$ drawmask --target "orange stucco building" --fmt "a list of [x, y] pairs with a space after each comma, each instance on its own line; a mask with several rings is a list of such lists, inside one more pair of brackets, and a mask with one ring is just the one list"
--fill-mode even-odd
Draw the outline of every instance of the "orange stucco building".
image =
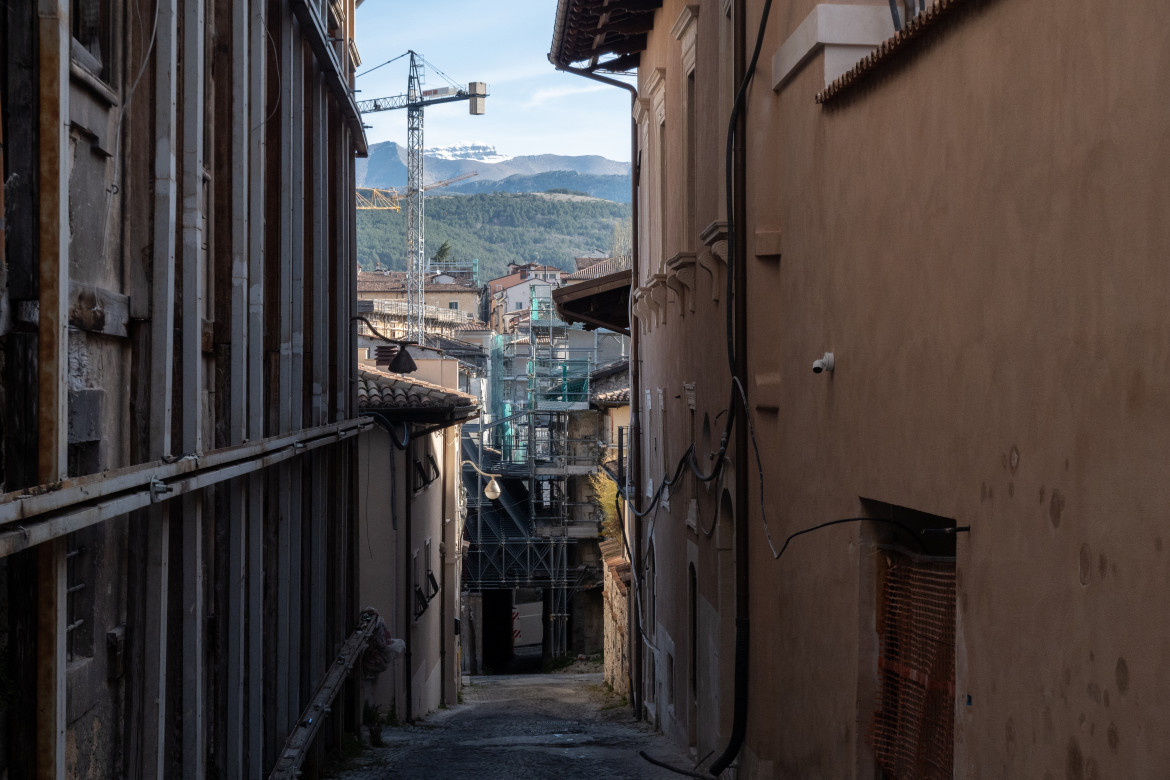
[[632, 105], [637, 257], [631, 281], [634, 456], [627, 479], [634, 508], [647, 513], [627, 529], [634, 557], [630, 635], [636, 707], [715, 772], [738, 766], [736, 777], [1139, 777], [1159, 774], [1170, 749], [1162, 739], [1170, 713], [1154, 693], [1170, 685], [1166, 630], [1149, 610], [1170, 598], [1160, 476], [1170, 469], [1170, 322], [1163, 258], [1170, 254], [1170, 229], [1162, 214], [1170, 179], [1166, 110], [1156, 98], [1169, 72], [1170, 10], [1146, 0], [1107, 12], [1090, 2], [938, 0], [923, 3], [718, 0], [656, 2], [561, 0], [549, 60], [587, 76], [637, 71]]

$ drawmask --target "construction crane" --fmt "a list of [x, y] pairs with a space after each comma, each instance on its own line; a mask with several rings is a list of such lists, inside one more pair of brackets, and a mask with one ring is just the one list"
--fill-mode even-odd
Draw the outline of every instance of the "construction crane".
[[398, 192], [394, 189], [364, 188], [356, 188], [356, 209], [361, 210], [386, 210], [401, 211]]
[[[414, 51], [410, 50], [409, 74], [406, 94], [357, 102], [357, 109], [364, 114], [405, 108], [407, 112], [407, 166], [408, 170], [407, 191], [408, 276], [407, 283], [407, 301], [411, 319], [407, 337], [421, 344], [425, 335], [424, 318], [424, 283], [427, 267], [425, 252], [424, 205], [423, 162], [424, 153], [423, 134], [423, 113], [426, 106], [465, 100], [469, 101], [471, 115], [482, 115], [485, 110], [485, 99], [488, 95], [485, 82], [471, 82], [466, 90], [447, 79], [449, 86], [426, 90], [422, 88], [425, 78], [423, 67], [427, 62]], [[431, 64], [432, 71], [444, 75]]]
[[[401, 211], [400, 200], [402, 196], [393, 188], [372, 188], [358, 187], [356, 191], [356, 209], [361, 210], [386, 210]], [[456, 177], [426, 185], [423, 190], [430, 190], [446, 186], [478, 175], [478, 171], [472, 171]], [[414, 190], [409, 190], [404, 194], [408, 197], [413, 194]]]

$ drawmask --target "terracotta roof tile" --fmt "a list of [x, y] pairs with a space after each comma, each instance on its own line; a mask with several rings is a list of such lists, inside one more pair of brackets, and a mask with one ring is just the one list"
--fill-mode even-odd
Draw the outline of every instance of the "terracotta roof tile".
[[965, 4], [965, 0], [932, 0], [929, 7], [909, 20], [902, 29], [880, 44], [869, 54], [863, 58], [852, 68], [831, 83], [815, 96], [816, 103], [823, 104], [830, 101], [860, 81], [879, 65], [895, 54], [903, 50], [915, 39], [944, 19], [948, 17], [955, 8]]
[[359, 372], [357, 388], [359, 410], [447, 409], [473, 411], [478, 405], [478, 401], [474, 396], [417, 379], [363, 368]]
[[627, 406], [630, 402], [630, 387], [626, 387], [611, 391], [594, 395], [591, 399], [591, 402], [596, 405], [606, 407]]

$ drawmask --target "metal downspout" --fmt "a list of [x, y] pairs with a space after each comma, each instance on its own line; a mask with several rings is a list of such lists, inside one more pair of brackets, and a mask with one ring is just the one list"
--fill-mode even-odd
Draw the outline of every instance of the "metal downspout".
[[[412, 654], [414, 641], [413, 582], [413, 568], [411, 559], [412, 549], [412, 516], [409, 486], [404, 484], [403, 499], [403, 532], [404, 536], [403, 555], [403, 583], [404, 603], [403, 622], [406, 647], [403, 658], [405, 697], [405, 722], [410, 722], [414, 719], [413, 706], [413, 685]], [[403, 449], [406, 468], [399, 470], [403, 476], [410, 473], [410, 450]], [[395, 457], [392, 450], [391, 458]]]
[[[735, 426], [735, 462], [738, 466], [735, 475], [735, 525], [734, 544], [736, 612], [735, 631], [733, 721], [728, 743], [724, 751], [709, 767], [710, 774], [717, 777], [734, 761], [741, 751], [746, 735], [749, 688], [750, 635], [749, 624], [749, 513], [747, 476], [748, 446], [747, 408], [737, 416]], [[746, 323], [746, 297], [745, 240], [732, 241], [730, 262], [734, 264], [733, 298], [727, 304], [735, 306], [733, 332], [735, 375], [743, 388], [747, 387]], [[733, 212], [728, 215], [732, 228], [742, 237], [745, 233], [745, 185], [746, 163], [744, 140], [746, 124], [745, 115], [742, 111], [737, 118], [733, 151], [733, 180], [732, 184]], [[746, 71], [746, 0], [737, 0], [735, 5], [733, 65], [736, 85], [743, 82]]]
[[[637, 123], [632, 117], [633, 109], [638, 97], [637, 89], [632, 85], [583, 70], [560, 65], [550, 56], [550, 61], [557, 69], [629, 91], [631, 96], [631, 257], [630, 301], [638, 285], [639, 253], [639, 225], [638, 192], [640, 173], [637, 139]], [[629, 465], [633, 478], [626, 480], [627, 495], [639, 496], [637, 486], [641, 484], [640, 455], [633, 445], [640, 440], [639, 386], [640, 370], [638, 327], [634, 324], [631, 306], [630, 327], [630, 382]], [[627, 603], [629, 627], [628, 637], [631, 674], [630, 689], [630, 703], [636, 717], [642, 718], [642, 654], [641, 631], [637, 623], [639, 612], [636, 603]], [[641, 582], [642, 572], [640, 567], [642, 530], [641, 518], [636, 514], [627, 513], [634, 526], [628, 536], [632, 537], [631, 564], [634, 570], [634, 582]], [[629, 591], [631, 601], [638, 598], [636, 588]], [[627, 490], [631, 483], [636, 487], [632, 492]]]
[[[633, 444], [641, 441], [640, 434], [640, 328], [632, 315], [633, 292], [639, 287], [639, 208], [640, 164], [638, 160], [637, 122], [631, 116], [631, 165], [632, 213], [630, 305], [630, 395], [629, 452], [626, 458], [633, 475], [634, 495], [639, 495], [637, 486], [641, 484], [641, 454]], [[642, 708], [642, 647], [640, 627], [628, 626], [632, 675], [630, 700], [636, 717], [641, 718]], [[642, 524], [639, 515], [633, 514], [633, 565], [637, 582], [641, 581], [642, 571], [639, 564], [642, 559]], [[627, 603], [628, 622], [638, 620], [639, 611], [636, 604]], [[636, 589], [630, 589], [630, 600], [639, 598]], [[626, 476], [627, 494], [632, 480]], [[632, 103], [637, 100], [635, 91]]]

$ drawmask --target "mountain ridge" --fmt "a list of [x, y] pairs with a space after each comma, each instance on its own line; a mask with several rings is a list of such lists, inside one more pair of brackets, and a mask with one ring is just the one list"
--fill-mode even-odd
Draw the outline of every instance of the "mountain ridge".
[[[628, 178], [630, 174], [630, 163], [614, 161], [598, 155], [525, 155], [508, 158], [498, 154], [493, 147], [485, 144], [467, 144], [435, 150], [443, 157], [429, 153], [424, 156], [425, 181], [429, 183], [453, 178], [475, 171], [479, 181], [499, 181], [514, 176], [536, 176], [557, 171], [565, 171], [587, 176]], [[405, 188], [407, 179], [406, 149], [395, 142], [383, 142], [370, 146], [368, 158], [356, 160], [356, 182], [358, 187]], [[604, 186], [613, 187], [613, 181], [607, 181]]]

